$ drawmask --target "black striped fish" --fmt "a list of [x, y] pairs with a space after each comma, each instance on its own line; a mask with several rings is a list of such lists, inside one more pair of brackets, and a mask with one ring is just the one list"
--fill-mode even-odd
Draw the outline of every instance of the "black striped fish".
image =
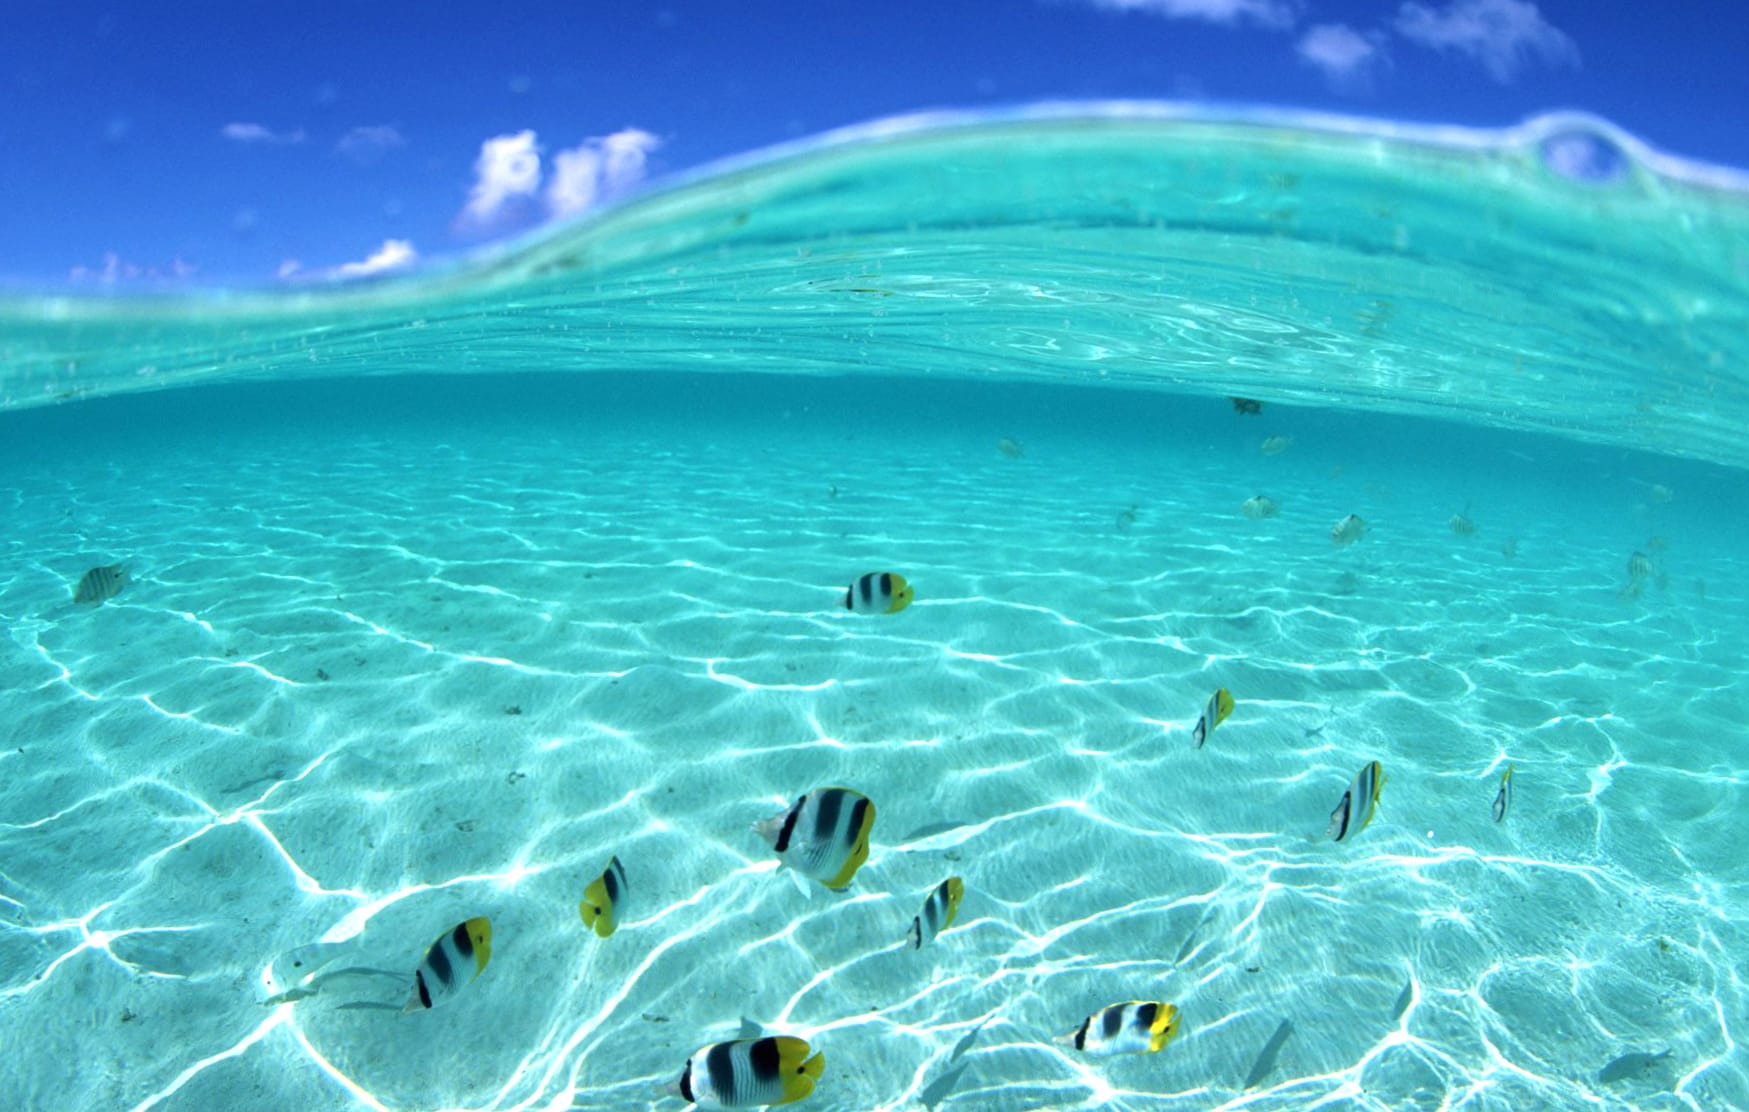
[[1336, 841], [1341, 842], [1357, 834], [1367, 826], [1376, 811], [1385, 778], [1379, 762], [1375, 760], [1365, 765], [1345, 792], [1332, 813], [1327, 833]]
[[1145, 1054], [1159, 1051], [1177, 1034], [1180, 1026], [1178, 1009], [1170, 1003], [1132, 1001], [1107, 1006], [1087, 1017], [1077, 1029], [1059, 1039], [1090, 1055], [1101, 1057], [1122, 1054]]
[[726, 1041], [703, 1047], [689, 1058], [675, 1090], [682, 1099], [704, 1107], [752, 1107], [793, 1103], [809, 1095], [824, 1071], [824, 1053], [813, 1053], [807, 1041], [794, 1037], [778, 1036]]
[[130, 581], [129, 573], [125, 564], [116, 564], [91, 568], [82, 575], [74, 589], [73, 600], [75, 604], [99, 604], [117, 595]]
[[1229, 716], [1234, 708], [1234, 701], [1228, 689], [1220, 688], [1209, 700], [1201, 717], [1193, 729], [1193, 740], [1195, 748], [1202, 748], [1209, 733]]
[[624, 870], [616, 854], [611, 859], [602, 875], [587, 886], [579, 910], [583, 922], [592, 928], [599, 937], [606, 938], [612, 935], [624, 916], [629, 889]]
[[476, 917], [457, 925], [432, 944], [414, 975], [415, 981], [412, 994], [403, 1010], [403, 1014], [433, 1007], [454, 995], [486, 967], [491, 953], [491, 929], [488, 917]]
[[913, 948], [919, 949], [953, 924], [964, 893], [963, 879], [956, 877], [951, 877], [932, 890], [926, 899], [920, 914], [914, 918], [909, 937]]
[[860, 577], [850, 585], [843, 599], [844, 608], [857, 613], [875, 613], [894, 614], [904, 609], [913, 601], [914, 591], [902, 575], [888, 572], [871, 572]]
[[1497, 823], [1502, 822], [1507, 815], [1512, 801], [1512, 788], [1513, 766], [1509, 764], [1502, 775], [1498, 792], [1491, 806], [1493, 821]]
[[876, 813], [875, 806], [865, 795], [843, 787], [827, 787], [802, 795], [786, 813], [754, 824], [754, 830], [772, 845], [783, 864], [835, 891], [848, 887], [854, 874], [869, 856], [869, 839]]

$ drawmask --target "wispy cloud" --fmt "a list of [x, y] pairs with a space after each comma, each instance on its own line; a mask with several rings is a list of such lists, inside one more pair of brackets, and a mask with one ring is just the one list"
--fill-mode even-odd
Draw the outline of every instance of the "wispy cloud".
[[649, 153], [660, 147], [660, 139], [641, 129], [627, 128], [604, 137], [592, 138], [577, 146], [554, 155], [552, 177], [545, 196], [548, 211], [555, 218], [570, 216], [598, 202], [623, 194], [644, 178]]
[[1383, 35], [1378, 32], [1364, 33], [1344, 24], [1318, 24], [1307, 29], [1296, 42], [1296, 52], [1304, 62], [1322, 71], [1331, 82], [1340, 89], [1357, 90], [1368, 86], [1372, 69], [1386, 61], [1382, 46]]
[[484, 141], [475, 164], [475, 180], [460, 217], [463, 223], [478, 227], [488, 227], [501, 221], [516, 202], [534, 197], [540, 187], [542, 172], [536, 132], [527, 129], [514, 134], [497, 136]]
[[[330, 270], [330, 276], [338, 278], [353, 278], [374, 275], [405, 268], [411, 266], [419, 256], [410, 241], [390, 239], [384, 241], [378, 251], [362, 261], [345, 263]], [[292, 271], [286, 271], [286, 264], [281, 265], [281, 274], [284, 278], [296, 272], [295, 261], [287, 260], [294, 263]]]
[[198, 267], [178, 257], [167, 267], [137, 264], [123, 260], [116, 251], [105, 252], [103, 265], [96, 267], [75, 264], [69, 271], [69, 279], [75, 282], [94, 283], [109, 286], [124, 282], [143, 281], [153, 282], [186, 278], [197, 272]]
[[361, 164], [368, 164], [377, 161], [388, 151], [405, 145], [406, 141], [398, 129], [390, 125], [353, 127], [336, 143], [336, 150], [341, 154]]
[[232, 141], [249, 144], [286, 145], [302, 143], [306, 137], [303, 129], [299, 128], [283, 132], [276, 132], [261, 124], [250, 122], [233, 122], [225, 125], [221, 130], [222, 136]]
[[1171, 19], [1190, 19], [1225, 25], [1249, 23], [1268, 28], [1285, 29], [1292, 26], [1298, 17], [1301, 6], [1300, 0], [1091, 0], [1096, 7], [1111, 10], [1141, 12]]
[[1403, 2], [1392, 27], [1407, 40], [1431, 49], [1461, 53], [1476, 59], [1496, 82], [1509, 84], [1532, 59], [1538, 58], [1551, 65], [1578, 65], [1579, 53], [1572, 39], [1546, 21], [1535, 4], [1522, 0], [1452, 0], [1440, 8], [1417, 2]]

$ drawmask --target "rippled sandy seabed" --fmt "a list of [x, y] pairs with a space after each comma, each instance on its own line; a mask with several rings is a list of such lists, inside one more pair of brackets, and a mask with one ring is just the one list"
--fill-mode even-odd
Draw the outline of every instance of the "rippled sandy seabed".
[[[1745, 519], [1740, 473], [1532, 437], [1276, 407], [1240, 418], [1223, 399], [871, 381], [614, 377], [584, 384], [504, 378], [190, 391], [6, 416], [0, 650], [0, 1017], [7, 1033], [6, 1108], [629, 1108], [657, 1099], [691, 1052], [754, 1021], [826, 1052], [818, 1109], [915, 1108], [1721, 1108], [1749, 1103], [1743, 1055]], [[879, 807], [871, 859], [847, 894], [801, 890], [749, 829], [804, 790], [834, 783], [863, 790]], [[1176, 1002], [1185, 1030], [1158, 1056], [1092, 1062], [1051, 1042], [1095, 1008], [1132, 997]], [[400, 1004], [425, 946], [475, 914], [494, 922], [492, 963], [456, 1000], [421, 1015], [344, 1004]], [[298, 1001], [265, 1007], [264, 970], [279, 954], [319, 941], [350, 943], [340, 976]], [[576, 901], [614, 853], [637, 893], [629, 924], [605, 942], [584, 931]], [[1323, 838], [1331, 807], [1362, 763], [1378, 758], [1389, 777], [1378, 819], [1347, 845]], [[897, 617], [853, 617], [834, 606], [853, 575], [888, 567], [912, 577], [918, 602]], [[901, 944], [926, 890], [950, 874], [966, 879], [960, 923], [920, 953]], [[87, 565], [130, 562], [136, 582], [100, 608], [71, 607], [70, 584]], [[1199, 752], [1188, 731], [1217, 686], [1239, 705]], [[1515, 810], [1497, 827], [1488, 809], [1506, 760], [1518, 767]], [[1358, 546], [1333, 547], [1329, 526], [1351, 511], [1373, 526]], [[1280, 503], [1279, 517], [1250, 521], [1238, 505], [1259, 492]], [[1644, 1069], [1604, 1069], [1625, 1054], [1669, 1051]], [[1626, 567], [1636, 550], [1654, 566], [1635, 594]]]

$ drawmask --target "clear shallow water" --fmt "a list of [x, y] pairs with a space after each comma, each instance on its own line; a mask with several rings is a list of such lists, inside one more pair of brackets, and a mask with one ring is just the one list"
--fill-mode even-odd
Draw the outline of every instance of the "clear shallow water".
[[[745, 346], [781, 308], [743, 303], [717, 333], [690, 323], [638, 331], [644, 374], [513, 374], [502, 353], [593, 366], [559, 319], [495, 315], [526, 275], [414, 330], [360, 309], [321, 335], [320, 351], [387, 349], [369, 371], [415, 370], [441, 350], [503, 374], [224, 385], [7, 413], [0, 450], [7, 516], [0, 652], [0, 1015], [15, 1051], [6, 1104], [102, 1107], [640, 1107], [700, 1044], [734, 1035], [743, 1017], [809, 1038], [828, 1060], [811, 1108], [1727, 1107], [1749, 1103], [1742, 1053], [1742, 687], [1749, 608], [1741, 572], [1749, 495], [1740, 470], [1621, 446], [1485, 428], [1467, 397], [1458, 424], [1379, 412], [1422, 405], [1413, 389], [1375, 408], [1338, 381], [1309, 409], [1267, 392], [1262, 415], [1239, 417], [1219, 393], [1258, 381], [1233, 363], [1205, 396], [1085, 388], [1073, 358], [1055, 386], [968, 362], [981, 343], [941, 347], [942, 375], [872, 375], [916, 351], [877, 329], [838, 376], [653, 373], [719, 351], [735, 369], [793, 370], [829, 349], [823, 324], [774, 366]], [[799, 891], [748, 828], [805, 790], [833, 782], [859, 788], [880, 807], [871, 859], [846, 895]], [[475, 913], [493, 917], [497, 948], [484, 976], [444, 1008], [408, 1018], [342, 1004], [400, 1002], [417, 956], [440, 931]], [[1158, 1056], [1090, 1063], [1050, 1042], [1096, 1007], [1154, 996], [1183, 1008], [1185, 1032]], [[318, 939], [348, 943], [347, 963], [401, 973], [351, 977], [297, 1003], [265, 1008], [264, 967]], [[575, 901], [616, 852], [643, 901], [605, 942], [583, 931]], [[834, 606], [850, 577], [886, 566], [912, 577], [919, 602], [892, 618], [851, 617]], [[1389, 775], [1379, 817], [1350, 844], [1322, 837], [1336, 797], [1370, 758]], [[925, 952], [899, 948], [926, 890], [951, 872], [967, 880], [960, 922]], [[126, 559], [137, 581], [98, 610], [67, 605], [71, 581], [92, 564]], [[1013, 334], [947, 295], [935, 319], [995, 346]], [[1199, 752], [1188, 732], [1217, 685], [1239, 706]], [[1498, 827], [1487, 810], [1505, 760], [1518, 767], [1514, 812]], [[1575, 418], [1614, 405], [1606, 376], [1565, 403]], [[1333, 547], [1329, 527], [1352, 511], [1372, 525], [1361, 544]], [[225, 330], [156, 308], [161, 335]], [[1669, 1050], [1647, 1071], [1605, 1071], [1624, 1054]], [[1261, 1051], [1285, 1018], [1293, 1032], [1249, 1088]], [[1263, 492], [1281, 515], [1254, 522], [1238, 506]], [[438, 306], [387, 289], [395, 314]], [[1635, 551], [1653, 562], [1637, 593], [1627, 567]], [[660, 323], [660, 297], [626, 312]], [[242, 376], [293, 377], [270, 360]]]

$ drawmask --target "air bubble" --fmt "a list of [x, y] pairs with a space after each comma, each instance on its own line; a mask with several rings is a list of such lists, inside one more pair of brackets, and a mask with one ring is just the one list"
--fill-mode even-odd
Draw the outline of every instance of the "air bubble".
[[1599, 131], [1575, 127], [1554, 131], [1540, 140], [1536, 148], [1544, 166], [1555, 175], [1569, 180], [1586, 184], [1612, 184], [1627, 176], [1633, 163], [1632, 157], [1624, 147], [1613, 138]]

